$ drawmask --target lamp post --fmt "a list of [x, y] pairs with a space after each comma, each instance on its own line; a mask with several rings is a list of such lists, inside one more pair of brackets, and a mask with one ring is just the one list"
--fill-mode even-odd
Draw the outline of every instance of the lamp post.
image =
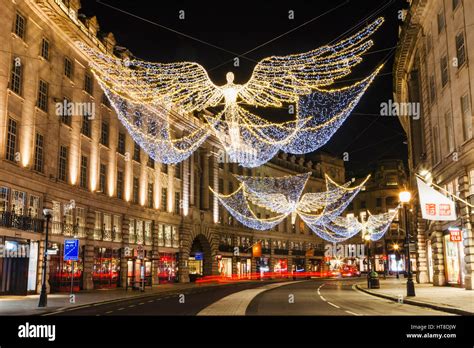
[[42, 285], [40, 294], [38, 307], [46, 307], [47, 305], [46, 277], [47, 258], [48, 252], [48, 244], [49, 226], [49, 222], [52, 216], [52, 210], [50, 209], [43, 209], [43, 215], [45, 216], [46, 220], [46, 225], [44, 253], [43, 257], [42, 274]]
[[364, 235], [364, 239], [367, 243], [368, 247], [367, 254], [367, 287], [370, 288], [370, 281], [371, 265], [370, 240], [370, 236], [368, 233]]
[[404, 217], [405, 233], [405, 239], [407, 262], [407, 274], [408, 278], [407, 283], [407, 296], [415, 296], [415, 286], [413, 280], [413, 276], [411, 271], [410, 248], [409, 227], [407, 206], [411, 199], [411, 193], [408, 191], [402, 191], [399, 195], [400, 201], [403, 206]]

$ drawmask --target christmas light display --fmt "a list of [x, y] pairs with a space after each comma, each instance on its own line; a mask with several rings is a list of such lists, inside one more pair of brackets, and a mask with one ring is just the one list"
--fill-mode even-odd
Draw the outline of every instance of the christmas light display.
[[[220, 194], [211, 189], [223, 206], [239, 221], [246, 226], [258, 230], [267, 230], [272, 228], [283, 221], [286, 217], [291, 216], [293, 225], [298, 215], [316, 235], [328, 241], [337, 243], [351, 238], [361, 231], [369, 235], [371, 240], [376, 240], [382, 237], [389, 227], [397, 213], [395, 212], [372, 215], [365, 221], [359, 222], [357, 218], [351, 216], [343, 217], [341, 215], [348, 205], [360, 191], [370, 177], [369, 176], [356, 186], [350, 187], [351, 182], [339, 185], [326, 175], [326, 186], [327, 190], [323, 192], [302, 194], [307, 181], [312, 173], [307, 173], [290, 176], [278, 177], [257, 177], [234, 175], [241, 184], [236, 191], [227, 195]], [[268, 218], [262, 219], [255, 214], [254, 209], [262, 209], [273, 215], [265, 214]]]
[[[291, 153], [301, 154], [311, 152], [325, 144], [346, 119], [382, 67], [365, 79], [348, 87], [336, 89], [325, 89], [341, 78], [348, 75], [353, 67], [362, 61], [362, 56], [374, 43], [368, 38], [383, 24], [383, 18], [379, 18], [357, 33], [332, 45], [327, 45], [305, 53], [265, 58], [257, 64], [248, 82], [244, 84], [235, 84], [233, 72], [226, 73], [226, 85], [217, 86], [211, 81], [205, 69], [197, 63], [183, 62], [162, 64], [146, 62], [138, 59], [120, 59], [79, 42], [78, 45], [89, 58], [92, 71], [133, 138], [152, 158], [159, 162], [174, 163], [181, 161], [188, 156], [212, 133], [222, 144], [231, 161], [246, 167], [256, 167], [268, 161], [280, 150]], [[203, 116], [207, 122], [188, 135], [173, 138], [169, 122], [170, 112], [183, 116], [194, 111], [203, 111], [210, 107], [224, 107], [218, 114]], [[256, 115], [244, 107], [282, 107], [293, 104], [296, 109], [296, 119], [288, 122], [274, 123]], [[154, 125], [155, 132], [149, 132], [150, 125]]]

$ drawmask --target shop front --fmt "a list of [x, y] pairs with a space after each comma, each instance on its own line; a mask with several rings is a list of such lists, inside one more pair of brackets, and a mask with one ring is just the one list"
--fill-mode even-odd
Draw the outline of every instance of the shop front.
[[264, 273], [270, 272], [269, 259], [269, 257], [260, 257], [257, 259], [256, 266], [256, 270], [262, 277]]
[[191, 252], [191, 253], [188, 260], [188, 265], [189, 275], [190, 281], [194, 281], [199, 278], [203, 276], [203, 259], [204, 257], [203, 252]]
[[305, 259], [303, 258], [293, 258], [292, 267], [292, 272], [304, 272], [305, 270]]
[[67, 292], [72, 290], [75, 292], [81, 290], [83, 286], [83, 260], [84, 248], [82, 247], [80, 252], [78, 261], [64, 261], [64, 245], [61, 243], [52, 243], [49, 249], [56, 250], [55, 254], [49, 256], [49, 281], [51, 292]]
[[237, 262], [237, 276], [240, 278], [249, 278], [251, 275], [251, 259], [249, 258], [239, 258]]
[[127, 263], [127, 287], [131, 287], [133, 289], [139, 289], [142, 285], [147, 286], [152, 286], [152, 262], [150, 256], [151, 252], [147, 250], [132, 249], [132, 256], [128, 258]]
[[230, 257], [220, 257], [218, 260], [218, 270], [220, 275], [224, 277], [232, 277], [232, 258]]
[[278, 258], [274, 260], [274, 272], [277, 273], [284, 273], [288, 271], [288, 260], [283, 258]]
[[2, 248], [0, 251], [0, 295], [27, 295], [28, 292], [35, 292], [36, 282], [36, 275], [38, 260], [38, 243], [22, 239], [0, 237], [0, 244]]
[[160, 284], [169, 283], [173, 283], [178, 281], [178, 253], [159, 253], [158, 271], [159, 282]]
[[446, 283], [453, 285], [463, 286], [465, 282], [464, 277], [465, 277], [464, 250], [462, 240], [462, 229], [455, 227], [457, 228], [451, 228], [444, 234], [443, 239], [444, 249], [445, 269]]
[[120, 286], [120, 268], [121, 252], [119, 249], [115, 249], [96, 247], [94, 250], [93, 279], [94, 287], [95, 289], [106, 288], [115, 288]]

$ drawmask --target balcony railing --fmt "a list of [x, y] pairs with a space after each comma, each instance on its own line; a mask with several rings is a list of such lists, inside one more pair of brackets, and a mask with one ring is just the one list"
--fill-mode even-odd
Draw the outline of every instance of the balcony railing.
[[305, 255], [305, 251], [303, 250], [292, 250], [292, 255], [299, 256], [303, 256]]
[[12, 212], [6, 211], [0, 213], [0, 227], [10, 228], [14, 228], [26, 231], [40, 232], [41, 234], [44, 230], [44, 219], [34, 218], [24, 215], [18, 215]]

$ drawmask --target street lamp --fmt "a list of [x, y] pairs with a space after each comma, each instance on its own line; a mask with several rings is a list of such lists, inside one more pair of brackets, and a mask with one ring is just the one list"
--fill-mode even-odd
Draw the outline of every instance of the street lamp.
[[407, 271], [408, 275], [407, 286], [407, 296], [415, 296], [415, 287], [411, 270], [410, 249], [409, 226], [408, 217], [407, 206], [411, 199], [411, 193], [408, 191], [401, 191], [399, 195], [399, 199], [403, 206], [404, 216], [405, 234], [405, 238], [407, 262]]
[[370, 288], [370, 279], [371, 267], [371, 263], [370, 256], [371, 258], [370, 247], [370, 234], [368, 233], [367, 232], [364, 236], [364, 240], [366, 241], [368, 246], [367, 257], [367, 287]]
[[43, 209], [43, 215], [45, 216], [46, 220], [46, 229], [45, 240], [43, 260], [42, 271], [42, 284], [39, 301], [38, 307], [46, 307], [47, 305], [46, 277], [47, 258], [48, 252], [48, 238], [49, 226], [49, 222], [52, 216], [52, 210], [50, 209]]

